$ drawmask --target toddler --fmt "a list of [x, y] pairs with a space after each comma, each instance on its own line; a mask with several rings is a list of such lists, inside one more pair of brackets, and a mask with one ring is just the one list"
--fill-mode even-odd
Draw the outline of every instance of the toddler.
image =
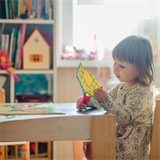
[[[151, 136], [152, 122], [152, 108], [154, 104], [154, 97], [152, 87], [155, 79], [154, 70], [153, 56], [151, 43], [148, 38], [143, 37], [139, 36], [131, 36], [127, 37], [117, 44], [113, 50], [112, 54], [114, 61], [113, 71], [116, 77], [119, 79], [120, 83], [107, 92], [100, 88], [94, 90], [94, 96], [97, 101], [91, 99], [87, 106], [103, 107], [107, 112], [115, 115], [117, 124], [116, 129], [116, 159], [119, 160], [149, 160], [149, 141]], [[80, 109], [85, 109], [87, 105], [83, 103], [80, 107]], [[77, 99], [77, 107], [81, 100], [82, 98]], [[86, 159], [92, 159], [92, 155]], [[89, 155], [86, 148], [86, 155]], [[84, 142], [87, 143], [92, 143], [90, 142]]]

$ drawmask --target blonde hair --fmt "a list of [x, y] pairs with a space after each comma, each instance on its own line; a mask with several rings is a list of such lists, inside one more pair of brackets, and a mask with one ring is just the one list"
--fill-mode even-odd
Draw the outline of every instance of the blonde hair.
[[153, 56], [152, 47], [150, 41], [147, 37], [137, 36], [129, 36], [125, 38], [120, 42], [116, 45], [112, 52], [113, 59], [116, 59], [120, 61], [124, 61], [134, 65], [137, 70], [138, 74], [137, 79], [138, 82], [145, 86], [150, 86], [154, 84], [155, 80], [155, 74], [154, 67]]

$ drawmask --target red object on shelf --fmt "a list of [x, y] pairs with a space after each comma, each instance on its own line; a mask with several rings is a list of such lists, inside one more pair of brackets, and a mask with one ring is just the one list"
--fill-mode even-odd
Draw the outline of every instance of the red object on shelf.
[[22, 103], [25, 102], [48, 102], [52, 101], [52, 97], [49, 95], [36, 95], [32, 94], [34, 95], [16, 95], [16, 98], [20, 104], [22, 101]]

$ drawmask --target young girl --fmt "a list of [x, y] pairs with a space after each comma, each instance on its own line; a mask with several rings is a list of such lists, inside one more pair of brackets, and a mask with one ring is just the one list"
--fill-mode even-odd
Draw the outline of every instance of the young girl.
[[[114, 47], [112, 54], [114, 60], [114, 64], [113, 69], [114, 73], [121, 83], [117, 85], [112, 89], [106, 93], [103, 89], [99, 88], [94, 91], [94, 97], [98, 100], [91, 99], [87, 106], [103, 107], [108, 113], [115, 114], [117, 123], [116, 132], [116, 159], [119, 160], [123, 159], [126, 160], [149, 160], [149, 142], [151, 134], [152, 122], [152, 108], [154, 103], [154, 99], [153, 92], [151, 87], [154, 83], [154, 69], [152, 49], [150, 41], [146, 38], [138, 36], [129, 36], [124, 39]], [[80, 107], [80, 109], [85, 109], [87, 105], [83, 104]], [[81, 99], [80, 97], [77, 102], [77, 107]], [[91, 142], [86, 142], [88, 147], [89, 143], [91, 148]], [[92, 156], [89, 156], [88, 159], [92, 159]], [[86, 149], [86, 151], [86, 157], [88, 154]]]

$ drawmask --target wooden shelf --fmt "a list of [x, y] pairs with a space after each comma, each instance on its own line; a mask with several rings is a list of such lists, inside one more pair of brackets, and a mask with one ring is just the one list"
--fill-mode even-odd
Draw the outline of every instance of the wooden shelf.
[[79, 63], [83, 63], [81, 64], [85, 67], [98, 67], [99, 62], [96, 60], [61, 60], [57, 61], [57, 67], [63, 67], [61, 68], [66, 67], [77, 67], [78, 69]]
[[79, 63], [82, 63], [83, 66], [86, 67], [94, 68], [106, 66], [113, 66], [113, 62], [112, 61], [108, 62], [110, 61], [101, 60], [103, 61], [95, 60], [58, 60], [57, 63], [57, 67], [65, 68], [68, 67], [68, 68], [71, 67], [77, 67], [78, 69]]
[[[54, 74], [54, 70], [15, 70], [15, 73], [18, 74]], [[4, 70], [0, 70], [0, 74], [9, 74]]]
[[[103, 61], [95, 60], [58, 60], [57, 63], [57, 67], [60, 68], [67, 68], [65, 67], [71, 68], [69, 67], [73, 68], [71, 67], [75, 68], [77, 67], [78, 69], [79, 63], [83, 63], [81, 64], [85, 67], [95, 68], [98, 67], [108, 66], [112, 67], [113, 66], [113, 62], [111, 61], [101, 60]], [[159, 61], [155, 61], [154, 63], [154, 67], [156, 68], [160, 68], [160, 63], [157, 62]]]
[[54, 24], [54, 20], [50, 20], [38, 19], [24, 19], [26, 20], [22, 19], [0, 19], [0, 23], [5, 23], [12, 24], [12, 23], [16, 24], [20, 24], [24, 23], [29, 24], [45, 24], [43, 25], [48, 24]]

